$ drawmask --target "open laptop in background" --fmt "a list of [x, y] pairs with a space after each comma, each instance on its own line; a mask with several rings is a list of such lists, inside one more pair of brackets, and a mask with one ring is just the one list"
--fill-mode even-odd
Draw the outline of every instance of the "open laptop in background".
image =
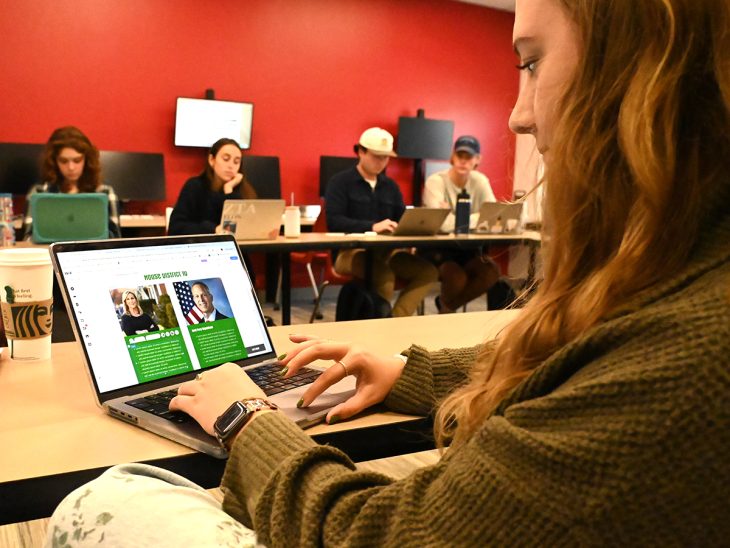
[[285, 200], [273, 200], [254, 199], [250, 200], [225, 200], [221, 220], [221, 228], [235, 235], [236, 240], [254, 240], [275, 239], [279, 235], [282, 222], [282, 218], [285, 208]]
[[77, 240], [95, 240], [108, 238], [109, 230], [108, 196], [104, 193], [86, 193], [72, 194], [50, 193], [35, 193], [30, 196], [30, 211], [33, 222], [32, 239], [34, 243], [47, 243]]
[[480, 208], [480, 213], [475, 232], [480, 233], [491, 233], [500, 234], [504, 233], [513, 234], [517, 234], [522, 232], [522, 218], [523, 202], [512, 203], [506, 202], [484, 202]]
[[[226, 453], [214, 437], [210, 436], [187, 414], [169, 412], [168, 404], [180, 383], [193, 379], [201, 371], [230, 361], [242, 366], [272, 402], [302, 427], [321, 422], [329, 409], [354, 393], [355, 381], [351, 375], [333, 387], [308, 408], [298, 409], [296, 405], [306, 388], [319, 374], [318, 369], [306, 368], [296, 377], [284, 381], [279, 374], [275, 351], [259, 304], [233, 235], [199, 235], [190, 236], [59, 243], [51, 246], [51, 256], [77, 339], [82, 347], [85, 365], [98, 402], [110, 415], [216, 457], [224, 457]], [[130, 315], [124, 304], [128, 300], [127, 309], [134, 308], [129, 291], [148, 317]], [[211, 302], [198, 305], [195, 300], [204, 288]], [[290, 384], [301, 384], [292, 388], [281, 383], [293, 380]]]
[[442, 208], [408, 208], [404, 212], [395, 230], [391, 235], [398, 236], [430, 236], [434, 235], [439, 231], [441, 226], [448, 215], [449, 210]]

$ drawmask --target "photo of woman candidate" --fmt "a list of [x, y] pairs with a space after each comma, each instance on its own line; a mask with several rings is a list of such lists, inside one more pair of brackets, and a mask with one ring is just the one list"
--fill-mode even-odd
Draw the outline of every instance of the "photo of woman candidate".
[[256, 198], [255, 190], [245, 179], [243, 171], [242, 156], [242, 149], [234, 139], [222, 138], [215, 142], [209, 150], [206, 166], [202, 173], [190, 179], [184, 184], [171, 215], [168, 233], [172, 235], [215, 233], [221, 233], [220, 223], [225, 199], [251, 199]]
[[121, 236], [119, 217], [119, 204], [118, 199], [112, 187], [102, 183], [99, 156], [99, 152], [86, 135], [74, 126], [66, 126], [57, 129], [52, 133], [46, 145], [41, 172], [43, 182], [32, 187], [26, 198], [26, 209], [23, 225], [24, 240], [30, 239], [33, 228], [33, 220], [30, 214], [30, 196], [37, 193], [62, 193], [66, 194], [87, 193], [103, 193], [108, 196], [109, 220], [109, 237], [116, 238]]
[[139, 299], [136, 292], [132, 290], [125, 290], [122, 295], [123, 312], [120, 323], [123, 332], [128, 336], [147, 332], [158, 331], [159, 327], [149, 315], [143, 311], [139, 303]]

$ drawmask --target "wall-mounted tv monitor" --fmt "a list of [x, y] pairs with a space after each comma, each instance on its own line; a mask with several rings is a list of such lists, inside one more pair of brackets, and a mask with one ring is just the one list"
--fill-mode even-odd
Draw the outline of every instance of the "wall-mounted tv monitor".
[[447, 120], [439, 120], [422, 117], [399, 117], [397, 148], [398, 157], [417, 159], [431, 159], [446, 160], [450, 158], [453, 142], [454, 122]]
[[251, 142], [253, 111], [253, 104], [248, 103], [179, 97], [177, 101], [174, 145], [179, 146], [202, 147], [209, 147], [220, 138], [226, 137], [236, 140], [244, 150], [250, 148]]

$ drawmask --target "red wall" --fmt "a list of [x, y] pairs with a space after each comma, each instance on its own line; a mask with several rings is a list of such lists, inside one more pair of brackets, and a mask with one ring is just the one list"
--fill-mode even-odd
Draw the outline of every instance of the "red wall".
[[[480, 169], [489, 176], [498, 197], [509, 196], [515, 143], [507, 128], [508, 115], [517, 93], [518, 75], [510, 43], [513, 14], [449, 0], [182, 0], [27, 0], [3, 3], [0, 16], [0, 142], [44, 142], [55, 127], [74, 123], [87, 133], [100, 149], [165, 153], [168, 204], [173, 204], [184, 181], [202, 169], [205, 154], [199, 149], [176, 148], [172, 143], [176, 96], [203, 97], [206, 88], [214, 88], [217, 99], [254, 102], [254, 122], [251, 154], [280, 156], [283, 195], [295, 192], [298, 203], [317, 203], [319, 155], [349, 155], [361, 131], [376, 124], [396, 133], [398, 116], [415, 116], [417, 108], [424, 108], [427, 117], [454, 120], [456, 134], [471, 133], [481, 139], [485, 157]], [[394, 160], [388, 172], [401, 184], [407, 203], [410, 199], [411, 161]], [[137, 211], [162, 212], [163, 203], [137, 207]]]

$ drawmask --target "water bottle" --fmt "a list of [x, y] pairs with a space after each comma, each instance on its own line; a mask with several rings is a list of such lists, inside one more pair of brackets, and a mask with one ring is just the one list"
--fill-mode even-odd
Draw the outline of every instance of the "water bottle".
[[15, 243], [15, 231], [13, 221], [13, 203], [11, 194], [0, 194], [0, 239], [2, 242], [2, 247], [13, 246]]
[[465, 188], [464, 188], [457, 197], [457, 201], [455, 215], [455, 234], [469, 234], [469, 227], [471, 208], [471, 199]]

